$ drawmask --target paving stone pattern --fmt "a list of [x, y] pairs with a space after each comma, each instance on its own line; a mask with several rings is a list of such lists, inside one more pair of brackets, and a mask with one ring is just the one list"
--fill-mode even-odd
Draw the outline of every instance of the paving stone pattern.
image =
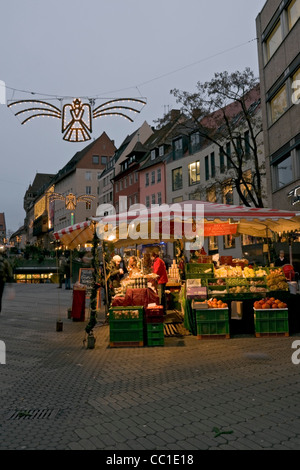
[[[104, 315], [100, 312], [95, 330], [96, 343], [94, 349], [87, 349], [86, 337], [84, 329], [86, 322], [76, 322], [68, 318], [67, 311], [72, 305], [72, 290], [59, 289], [53, 284], [14, 284], [15, 298], [10, 300], [5, 290], [2, 311], [0, 315], [0, 339], [6, 344], [6, 364], [0, 364], [0, 450], [191, 450], [298, 450], [300, 446], [300, 418], [299, 414], [300, 380], [300, 365], [294, 365], [291, 360], [293, 341], [299, 339], [300, 333], [289, 337], [257, 338], [247, 335], [221, 340], [198, 340], [194, 335], [166, 337], [164, 347], [109, 348], [109, 326], [104, 321]], [[63, 321], [63, 331], [56, 332], [56, 321], [60, 316]]]

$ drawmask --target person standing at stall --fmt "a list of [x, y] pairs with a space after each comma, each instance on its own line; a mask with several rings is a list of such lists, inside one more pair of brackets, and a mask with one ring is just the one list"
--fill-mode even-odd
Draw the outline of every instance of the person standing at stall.
[[158, 253], [154, 252], [151, 255], [152, 262], [153, 262], [152, 266], [152, 270], [154, 274], [158, 275], [158, 285], [160, 302], [164, 309], [164, 313], [166, 313], [166, 303], [165, 288], [168, 281], [168, 277], [165, 262], [159, 257]]
[[279, 255], [279, 256], [275, 261], [275, 267], [281, 267], [285, 265], [285, 264], [289, 264], [289, 260], [285, 257], [285, 253], [284, 250], [280, 250]]
[[108, 276], [109, 288], [110, 298], [114, 293], [115, 289], [120, 287], [121, 285], [121, 280], [124, 276], [127, 271], [126, 267], [121, 264], [122, 260], [121, 256], [117, 255], [115, 255], [112, 259], [112, 260], [108, 267]]

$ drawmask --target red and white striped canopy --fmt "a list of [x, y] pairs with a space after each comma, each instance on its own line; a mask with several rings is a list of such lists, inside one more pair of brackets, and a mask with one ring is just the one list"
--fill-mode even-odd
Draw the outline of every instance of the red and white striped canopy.
[[[256, 208], [239, 205], [230, 205], [206, 202], [204, 201], [185, 201], [170, 205], [169, 218], [183, 217], [183, 219], [195, 218], [199, 213], [198, 209], [202, 206], [204, 218], [204, 230], [210, 228], [212, 224], [219, 224], [219, 227], [225, 226], [224, 222], [232, 224], [237, 224], [237, 234], [244, 234], [259, 237], [270, 237], [273, 231], [277, 233], [296, 230], [300, 230], [300, 212], [262, 208]], [[116, 227], [123, 223], [130, 224], [136, 219], [140, 221], [145, 220], [151, 222], [151, 218], [158, 217], [162, 206], [155, 209], [151, 208], [145, 211], [141, 217], [139, 211], [130, 211], [115, 215], [108, 216], [103, 218], [96, 218], [66, 228], [54, 233], [55, 238], [71, 249], [92, 240], [95, 228], [95, 222], [99, 221], [103, 224], [110, 224]], [[122, 245], [126, 244], [125, 240], [122, 240]], [[132, 240], [128, 240], [127, 242], [132, 244]], [[149, 242], [149, 238], [145, 241]]]
[[75, 249], [78, 245], [82, 245], [90, 241], [92, 241], [94, 233], [95, 225], [91, 220], [89, 220], [65, 228], [59, 231], [53, 233], [54, 238], [59, 241], [69, 249]]

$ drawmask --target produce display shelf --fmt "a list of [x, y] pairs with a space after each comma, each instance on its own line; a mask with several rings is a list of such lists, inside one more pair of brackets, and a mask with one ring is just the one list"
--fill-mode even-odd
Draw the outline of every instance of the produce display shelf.
[[131, 320], [142, 319], [144, 316], [144, 307], [142, 306], [114, 306], [116, 307], [111, 307], [109, 310], [109, 322], [112, 320]]

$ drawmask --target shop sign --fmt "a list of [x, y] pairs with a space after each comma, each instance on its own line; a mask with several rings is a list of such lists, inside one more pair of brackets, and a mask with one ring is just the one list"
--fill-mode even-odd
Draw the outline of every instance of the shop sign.
[[238, 224], [233, 224], [226, 222], [224, 223], [219, 223], [205, 224], [204, 227], [204, 236], [214, 236], [229, 235], [233, 235], [237, 233], [237, 230]]

